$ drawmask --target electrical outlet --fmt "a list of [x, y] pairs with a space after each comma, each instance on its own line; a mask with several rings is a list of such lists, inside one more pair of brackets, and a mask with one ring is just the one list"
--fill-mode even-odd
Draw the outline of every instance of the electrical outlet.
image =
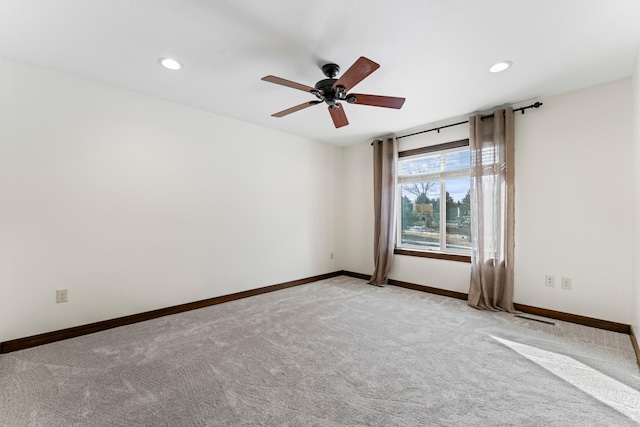
[[66, 289], [58, 289], [60, 290], [56, 290], [56, 303], [61, 303], [68, 302], [68, 290]]
[[572, 280], [571, 278], [563, 277], [561, 279], [561, 288], [567, 290], [571, 290], [572, 288]]
[[330, 254], [330, 260], [333, 260], [334, 258], [334, 254], [332, 251]]
[[554, 276], [550, 275], [545, 275], [545, 286], [550, 287], [555, 287], [555, 280]]

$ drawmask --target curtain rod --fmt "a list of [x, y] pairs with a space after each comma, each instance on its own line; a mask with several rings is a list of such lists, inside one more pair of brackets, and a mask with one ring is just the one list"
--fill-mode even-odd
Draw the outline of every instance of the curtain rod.
[[[420, 134], [435, 131], [439, 133], [441, 129], [443, 129], [468, 123], [470, 122], [468, 121], [464, 121], [456, 123], [438, 127], [414, 133], [397, 137], [396, 139], [399, 139]], [[544, 104], [540, 102], [535, 102], [535, 103], [527, 106], [518, 108], [513, 110], [514, 112], [521, 111], [521, 114], [525, 114], [525, 110], [532, 108], [539, 108]], [[482, 119], [490, 117], [493, 117], [493, 114], [489, 114], [491, 115], [481, 116]]]

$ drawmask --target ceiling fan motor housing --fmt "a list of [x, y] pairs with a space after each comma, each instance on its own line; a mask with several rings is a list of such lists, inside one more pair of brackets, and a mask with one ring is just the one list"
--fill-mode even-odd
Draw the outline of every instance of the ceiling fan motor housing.
[[319, 89], [320, 90], [325, 94], [331, 91], [336, 92], [333, 88], [333, 84], [338, 80], [334, 78], [330, 78], [328, 79], [320, 80], [315, 84], [315, 88]]
[[337, 80], [335, 77], [339, 74], [340, 68], [336, 63], [329, 63], [322, 66], [322, 71], [328, 78], [320, 81], [316, 83], [315, 88], [321, 92], [315, 94], [320, 100], [325, 102], [333, 109], [340, 108], [336, 103], [337, 100], [346, 100], [346, 92], [343, 87], [340, 86], [336, 88], [333, 87]]

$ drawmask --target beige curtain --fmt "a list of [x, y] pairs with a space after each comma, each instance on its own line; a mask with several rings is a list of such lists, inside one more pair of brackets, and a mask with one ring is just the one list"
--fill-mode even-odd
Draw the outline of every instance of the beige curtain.
[[512, 108], [496, 110], [492, 116], [482, 116], [478, 115], [470, 117], [471, 182], [472, 253], [472, 268], [468, 304], [474, 308], [513, 312], [514, 242], [514, 116]]
[[387, 284], [389, 271], [392, 263], [395, 241], [395, 204], [397, 149], [397, 140], [395, 136], [373, 141], [374, 179], [374, 202], [375, 218], [374, 241], [374, 259], [375, 269], [369, 284], [381, 286]]

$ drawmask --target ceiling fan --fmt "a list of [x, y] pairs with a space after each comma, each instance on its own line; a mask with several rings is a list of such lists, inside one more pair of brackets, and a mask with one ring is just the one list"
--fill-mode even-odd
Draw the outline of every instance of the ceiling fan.
[[344, 101], [348, 103], [399, 109], [403, 106], [405, 98], [363, 94], [346, 93], [381, 66], [365, 57], [361, 57], [338, 79], [336, 79], [341, 67], [333, 63], [325, 64], [321, 68], [327, 78], [319, 81], [312, 87], [294, 82], [271, 75], [263, 77], [262, 80], [311, 93], [316, 96], [317, 100], [310, 101], [273, 114], [272, 117], [282, 117], [305, 108], [325, 102], [336, 128], [349, 125], [343, 106], [339, 101]]

